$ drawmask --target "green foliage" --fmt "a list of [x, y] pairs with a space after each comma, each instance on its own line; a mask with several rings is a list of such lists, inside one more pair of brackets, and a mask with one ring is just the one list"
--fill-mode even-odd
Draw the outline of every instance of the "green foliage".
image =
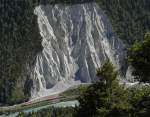
[[141, 82], [150, 82], [150, 33], [147, 33], [144, 38], [144, 41], [142, 42], [135, 42], [135, 44], [129, 49], [128, 60], [129, 62], [134, 68], [133, 74], [137, 80], [138, 79]]
[[79, 97], [80, 106], [78, 111], [77, 116], [82, 117], [82, 116], [91, 117], [100, 117], [98, 116], [106, 117], [110, 116], [119, 117], [125, 117], [127, 116], [127, 112], [130, 108], [131, 107], [129, 103], [128, 102], [128, 93], [126, 89], [122, 86], [119, 85], [117, 79], [116, 81], [117, 73], [114, 69], [113, 65], [112, 65], [109, 61], [105, 63], [102, 68], [98, 69], [97, 74], [99, 78], [100, 76], [100, 80], [99, 82], [92, 85]]
[[97, 69], [97, 76], [101, 78], [99, 79], [104, 82], [106, 82], [106, 85], [111, 85], [114, 80], [116, 80], [117, 74], [117, 72], [113, 70], [115, 69], [110, 61], [107, 61], [103, 66], [103, 67]]
[[27, 100], [28, 98], [24, 93], [22, 90], [22, 86], [21, 88], [20, 84], [17, 84], [13, 87], [12, 92], [9, 98], [8, 99], [8, 103], [10, 104], [14, 104], [14, 101], [16, 103], [20, 103]]
[[144, 86], [140, 87], [134, 87], [129, 89], [129, 101], [132, 106], [131, 113], [132, 117], [149, 117], [150, 111], [150, 86]]
[[[24, 94], [24, 86], [23, 82], [25, 82], [27, 78], [29, 78], [30, 73], [29, 69], [30, 70], [35, 60], [36, 54], [40, 51], [42, 50], [41, 41], [41, 37], [39, 33], [36, 16], [34, 14], [34, 4], [32, 0], [1, 0], [0, 3], [0, 55], [0, 62], [1, 60], [0, 67], [0, 103], [9, 103], [13, 104], [11, 100], [13, 100], [13, 103], [17, 103], [19, 98], [18, 97], [22, 98], [27, 96], [23, 96]], [[17, 94], [17, 97], [13, 95], [16, 95], [16, 85], [19, 80], [20, 85], [22, 85], [18, 90], [20, 93]], [[13, 98], [16, 97], [16, 99]]]
[[117, 73], [114, 69], [113, 65], [109, 62], [109, 61], [105, 63], [103, 67], [98, 69], [97, 72], [97, 76], [100, 77], [100, 81], [94, 84], [87, 88], [87, 90], [79, 97], [79, 101], [80, 103], [79, 108], [77, 112], [77, 117], [83, 117], [81, 116], [92, 117], [149, 117], [150, 111], [150, 87], [149, 85], [141, 86], [143, 85], [138, 85], [134, 87], [125, 88], [124, 86], [118, 84], [118, 82], [116, 79]]

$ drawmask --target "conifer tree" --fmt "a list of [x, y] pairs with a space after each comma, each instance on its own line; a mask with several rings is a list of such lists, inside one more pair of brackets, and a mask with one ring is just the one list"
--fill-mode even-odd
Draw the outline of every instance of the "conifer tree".
[[126, 117], [128, 113], [127, 113], [130, 108], [130, 104], [128, 102], [128, 94], [124, 87], [119, 85], [119, 84], [116, 78], [117, 78], [117, 72], [115, 71], [113, 66], [111, 62], [109, 61], [102, 66], [102, 68], [97, 69], [97, 75], [99, 78], [99, 82], [96, 83], [90, 86], [79, 98], [80, 105], [79, 108], [77, 116], [80, 117], [84, 116], [89, 117], [110, 117]]
[[128, 60], [131, 65], [132, 65], [134, 69], [133, 74], [137, 80], [138, 79], [141, 82], [150, 82], [150, 32], [148, 33], [146, 33], [144, 39], [144, 41], [142, 42], [135, 42], [131, 48], [129, 50]]

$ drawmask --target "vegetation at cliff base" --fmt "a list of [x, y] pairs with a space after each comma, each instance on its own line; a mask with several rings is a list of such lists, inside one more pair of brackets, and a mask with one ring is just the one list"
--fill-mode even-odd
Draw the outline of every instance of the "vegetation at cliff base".
[[37, 112], [33, 112], [28, 114], [22, 113], [19, 114], [18, 117], [43, 117], [41, 116], [48, 117], [149, 117], [150, 111], [150, 86], [148, 85], [139, 85], [132, 87], [126, 87], [122, 85], [121, 86], [116, 78], [118, 73], [114, 70], [113, 64], [108, 61], [103, 66], [103, 67], [98, 69], [97, 71], [97, 75], [99, 79], [99, 82], [93, 84], [83, 90], [81, 96], [79, 96], [78, 100], [80, 104], [79, 107], [56, 108], [53, 108], [43, 109]]
[[144, 39], [143, 41], [136, 41], [130, 49], [129, 48], [128, 55], [128, 60], [131, 65], [132, 65], [133, 69], [133, 74], [137, 80], [138, 79], [141, 82], [150, 82], [150, 32], [149, 32], [145, 34]]
[[107, 117], [111, 117], [109, 116], [118, 117], [127, 117], [128, 115], [128, 111], [131, 107], [130, 103], [128, 101], [128, 93], [125, 87], [119, 85], [119, 84], [116, 78], [117, 76], [117, 72], [115, 71], [113, 66], [112, 63], [108, 62], [106, 62], [103, 66], [102, 68], [98, 69], [97, 74], [97, 75], [99, 78], [99, 82], [96, 83], [92, 85], [80, 96], [79, 100], [80, 104], [79, 109], [77, 115], [80, 117], [84, 116], [89, 117], [100, 117], [98, 116]]
[[82, 116], [91, 117], [149, 117], [150, 111], [150, 86], [148, 85], [139, 85], [131, 87], [126, 87], [122, 85], [119, 85], [119, 83], [116, 78], [117, 74], [114, 70], [113, 65], [109, 62], [108, 62], [104, 64], [102, 68], [98, 69], [97, 74], [98, 77], [100, 78], [98, 82], [90, 86], [79, 98], [80, 105], [79, 106], [77, 113], [77, 117], [84, 117]]

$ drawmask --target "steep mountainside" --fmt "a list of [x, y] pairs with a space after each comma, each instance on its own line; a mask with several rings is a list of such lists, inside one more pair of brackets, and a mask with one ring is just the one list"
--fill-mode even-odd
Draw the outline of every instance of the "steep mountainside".
[[[59, 82], [58, 89], [55, 88], [54, 92], [61, 90], [69, 85], [67, 81], [74, 80], [78, 80], [88, 83], [92, 81], [96, 80], [96, 69], [102, 65], [108, 59], [120, 70], [122, 66], [125, 56], [123, 43], [115, 37], [108, 19], [103, 12], [96, 3], [88, 3], [72, 5], [64, 5], [60, 4], [54, 5], [49, 5], [36, 7], [35, 12], [38, 17], [38, 22], [41, 34], [43, 38], [42, 44], [44, 49], [43, 49], [42, 53], [38, 54], [35, 68], [34, 77], [36, 81], [34, 85], [36, 89], [40, 91], [43, 95], [44, 90], [49, 89]], [[73, 81], [72, 85], [76, 83]]]

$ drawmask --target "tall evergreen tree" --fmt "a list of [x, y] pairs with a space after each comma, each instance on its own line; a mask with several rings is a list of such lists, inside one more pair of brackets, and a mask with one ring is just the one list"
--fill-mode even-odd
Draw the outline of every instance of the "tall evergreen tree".
[[148, 33], [146, 33], [144, 39], [144, 41], [142, 42], [135, 42], [134, 44], [129, 50], [128, 60], [131, 65], [132, 65], [134, 69], [133, 74], [137, 80], [138, 79], [141, 82], [150, 82], [150, 32]]

